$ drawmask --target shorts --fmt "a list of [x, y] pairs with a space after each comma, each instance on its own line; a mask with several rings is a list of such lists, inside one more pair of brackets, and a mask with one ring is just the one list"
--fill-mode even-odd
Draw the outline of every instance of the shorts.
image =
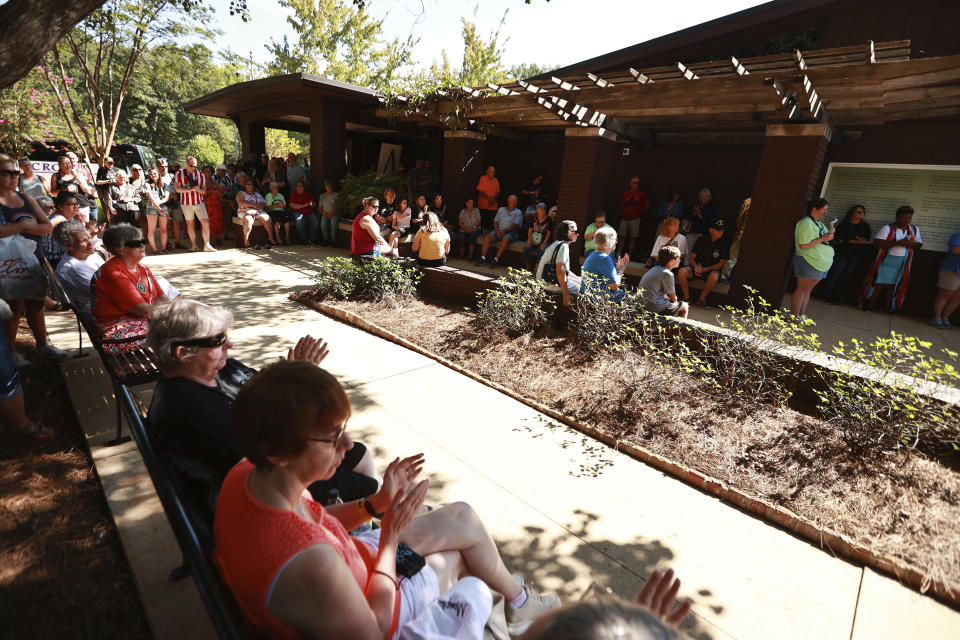
[[[413, 578], [400, 577], [401, 605], [397, 629], [401, 628], [407, 623], [413, 620], [432, 603], [439, 599], [439, 584], [436, 574], [430, 565], [426, 564]], [[350, 535], [374, 549], [374, 556], [379, 547], [381, 529], [372, 529]]]
[[629, 234], [630, 238], [638, 238], [640, 231], [641, 218], [640, 217], [630, 220], [621, 220], [618, 233], [619, 238]]
[[168, 206], [167, 210], [169, 217], [174, 221], [178, 222], [184, 220], [183, 212], [180, 206]]
[[286, 210], [276, 210], [274, 211], [268, 211], [266, 212], [269, 216], [272, 222], [279, 224], [285, 223], [289, 221]]
[[952, 272], [953, 271], [939, 270], [938, 287], [948, 291], [957, 291], [960, 287], [960, 273]]
[[677, 302], [668, 302], [665, 306], [660, 304], [660, 308], [655, 308], [649, 309], [658, 314], [668, 316], [676, 316], [680, 308], [682, 303], [678, 300]]
[[[519, 238], [517, 232], [506, 232], [501, 240], [503, 239], [507, 239], [509, 243], [517, 242]], [[492, 231], [488, 234], [492, 242], [498, 242], [496, 232]]]
[[208, 216], [205, 205], [201, 203], [197, 205], [191, 205], [181, 204], [180, 208], [184, 219], [189, 222], [193, 221], [195, 216], [201, 220], [207, 220]]
[[804, 258], [800, 255], [795, 254], [793, 258], [793, 266], [794, 272], [797, 278], [802, 278], [816, 280], [821, 280], [825, 278], [828, 273], [825, 271], [820, 271], [816, 269]]
[[150, 217], [169, 218], [168, 212], [164, 209], [145, 208], [144, 213], [145, 215]]

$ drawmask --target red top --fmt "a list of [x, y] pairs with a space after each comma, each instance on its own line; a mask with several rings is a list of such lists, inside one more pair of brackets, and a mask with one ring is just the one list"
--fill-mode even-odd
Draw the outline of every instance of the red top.
[[314, 204], [306, 208], [292, 209], [298, 213], [305, 214], [311, 214], [315, 212], [315, 201], [313, 196], [307, 191], [305, 189], [303, 193], [299, 193], [295, 191], [291, 193], [288, 199], [290, 203], [303, 204], [314, 202]]
[[495, 210], [499, 207], [497, 197], [489, 198], [484, 193], [492, 192], [499, 195], [500, 189], [499, 181], [496, 177], [490, 178], [485, 174], [480, 177], [477, 187], [478, 191], [477, 207], [486, 210]]
[[642, 190], [633, 191], [628, 190], [623, 193], [621, 201], [623, 212], [622, 220], [630, 220], [639, 218], [648, 207], [648, 199], [646, 193]]
[[304, 502], [319, 522], [308, 522], [293, 512], [265, 505], [250, 493], [248, 481], [254, 466], [244, 458], [233, 467], [224, 480], [216, 506], [214, 532], [217, 545], [216, 555], [227, 582], [251, 621], [262, 635], [272, 638], [297, 639], [306, 637], [301, 632], [278, 621], [268, 610], [268, 597], [278, 575], [295, 556], [309, 547], [319, 544], [329, 544], [341, 555], [362, 590], [366, 590], [370, 567], [374, 566], [375, 553], [372, 548], [349, 535], [339, 520], [329, 514], [304, 491]]
[[352, 232], [350, 253], [353, 255], [360, 255], [370, 253], [376, 245], [376, 241], [371, 237], [369, 231], [361, 226], [362, 218], [372, 215], [364, 211], [358, 213], [352, 224]]
[[[187, 177], [187, 175], [191, 176], [198, 186], [205, 189], [207, 187], [206, 178], [200, 171], [196, 170], [180, 169], [175, 176], [175, 184], [181, 187], [190, 187]], [[204, 203], [204, 197], [201, 193], [194, 191], [179, 193], [181, 205], [198, 205]]]
[[137, 274], [135, 275], [130, 271], [119, 257], [113, 257], [102, 266], [94, 276], [91, 285], [91, 310], [94, 320], [99, 324], [128, 316], [131, 308], [141, 304], [154, 304], [162, 294], [162, 290], [149, 269], [141, 263], [137, 263]]

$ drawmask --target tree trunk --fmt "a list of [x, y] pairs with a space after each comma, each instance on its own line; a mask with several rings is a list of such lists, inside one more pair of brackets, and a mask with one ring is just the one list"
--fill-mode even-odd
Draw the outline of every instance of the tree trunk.
[[94, 10], [103, 4], [105, 0], [9, 0], [0, 6], [0, 89], [9, 86], [25, 76], [31, 69], [40, 63], [46, 53], [52, 49], [61, 37]]

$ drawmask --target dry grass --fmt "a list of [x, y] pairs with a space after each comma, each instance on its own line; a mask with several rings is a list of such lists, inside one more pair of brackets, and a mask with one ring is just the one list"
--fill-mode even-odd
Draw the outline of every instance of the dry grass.
[[58, 434], [48, 443], [36, 444], [16, 434], [0, 430], [0, 618], [3, 627], [0, 636], [12, 638], [150, 638], [150, 633], [137, 591], [95, 471], [56, 364], [44, 362], [23, 325], [17, 347], [35, 364], [21, 370], [29, 415], [56, 429]]
[[[401, 312], [378, 305], [338, 301], [334, 303], [483, 376], [619, 438], [641, 446], [717, 478], [744, 491], [783, 506], [819, 524], [850, 537], [880, 553], [895, 556], [921, 569], [931, 579], [960, 584], [960, 473], [955, 469], [956, 459], [934, 459], [913, 451], [866, 455], [849, 451], [828, 423], [792, 410], [781, 410], [743, 400], [728, 401], [704, 390], [697, 380], [648, 370], [637, 356], [584, 350], [561, 331], [517, 338], [505, 344], [478, 333], [472, 325], [473, 315], [460, 309], [415, 300]], [[570, 372], [561, 385], [557, 383], [556, 370]]]

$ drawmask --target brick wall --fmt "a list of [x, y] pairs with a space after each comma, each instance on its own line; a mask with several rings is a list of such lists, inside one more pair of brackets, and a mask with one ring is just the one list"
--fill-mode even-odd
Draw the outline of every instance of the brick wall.
[[520, 196], [520, 190], [529, 183], [533, 176], [539, 174], [544, 176], [542, 190], [546, 193], [551, 204], [558, 194], [561, 181], [561, 168], [564, 148], [562, 143], [520, 142], [491, 136], [487, 139], [484, 150], [484, 167], [492, 164], [496, 167], [497, 175], [501, 185], [501, 205], [505, 205], [506, 196], [512, 193]]
[[458, 269], [448, 266], [424, 269], [421, 284], [421, 294], [425, 297], [467, 305], [475, 304], [477, 292], [493, 289], [499, 286], [499, 279], [494, 275], [486, 275]]
[[[742, 241], [739, 260], [734, 276], [736, 284], [748, 284], [759, 291], [760, 295], [778, 307], [782, 298], [789, 275], [795, 225], [804, 212], [805, 202], [813, 196], [824, 165], [826, 139], [822, 136], [768, 135], [764, 144], [761, 161], [754, 186], [750, 217]], [[734, 300], [741, 299], [745, 292], [742, 287], [736, 286], [730, 290]]]
[[327, 100], [319, 100], [311, 107], [310, 124], [311, 190], [313, 194], [322, 193], [324, 179], [338, 180], [345, 175], [346, 167], [344, 150], [346, 144], [345, 111], [343, 104], [335, 101]]
[[486, 166], [483, 159], [486, 141], [472, 137], [444, 137], [443, 144], [442, 180], [444, 199], [448, 208], [448, 215], [457, 216], [467, 197], [476, 199], [476, 185]]

